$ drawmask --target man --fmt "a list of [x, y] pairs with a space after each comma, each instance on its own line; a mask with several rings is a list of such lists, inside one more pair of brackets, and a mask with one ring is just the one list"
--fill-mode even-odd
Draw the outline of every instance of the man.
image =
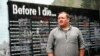
[[47, 46], [47, 50], [48, 56], [84, 56], [85, 48], [84, 40], [82, 34], [79, 29], [70, 25], [70, 17], [68, 13], [64, 12], [60, 12], [58, 15], [58, 27], [54, 28], [50, 33], [48, 40]]

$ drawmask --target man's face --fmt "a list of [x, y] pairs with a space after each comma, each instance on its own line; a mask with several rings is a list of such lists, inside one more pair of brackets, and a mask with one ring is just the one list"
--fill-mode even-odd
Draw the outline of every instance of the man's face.
[[66, 13], [62, 13], [58, 15], [58, 25], [62, 27], [66, 27], [69, 23], [69, 19], [66, 15]]

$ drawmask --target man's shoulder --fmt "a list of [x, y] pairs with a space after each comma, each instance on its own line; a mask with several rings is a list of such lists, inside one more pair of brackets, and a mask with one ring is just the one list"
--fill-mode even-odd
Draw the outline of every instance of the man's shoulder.
[[53, 33], [57, 31], [58, 29], [58, 27], [56, 27], [52, 29], [51, 32]]
[[51, 30], [54, 31], [58, 30], [58, 27], [56, 27]]
[[70, 27], [74, 30], [79, 30], [79, 28], [74, 26], [72, 26]]

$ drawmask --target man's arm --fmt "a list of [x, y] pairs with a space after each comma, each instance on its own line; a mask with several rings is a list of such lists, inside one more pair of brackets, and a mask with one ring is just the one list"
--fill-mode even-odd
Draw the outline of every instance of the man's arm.
[[83, 48], [84, 49], [80, 49], [80, 56], [85, 56], [85, 49]]
[[80, 50], [79, 55], [81, 56], [85, 56], [85, 42], [82, 34], [80, 30], [79, 32], [79, 45], [80, 43], [79, 48], [79, 52]]
[[46, 48], [48, 56], [54, 56], [54, 50], [53, 52], [54, 46], [53, 48], [54, 44], [54, 38], [53, 34], [54, 34], [52, 30], [49, 35], [47, 44], [47, 48]]

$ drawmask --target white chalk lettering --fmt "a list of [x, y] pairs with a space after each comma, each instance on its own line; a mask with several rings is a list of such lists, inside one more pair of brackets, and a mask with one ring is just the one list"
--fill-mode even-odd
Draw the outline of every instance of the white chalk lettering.
[[44, 7], [43, 11], [42, 9], [42, 15], [45, 16], [51, 16], [51, 9], [50, 11], [47, 7]]
[[24, 4], [22, 7], [19, 7], [15, 4], [13, 4], [13, 14], [18, 14], [23, 15], [21, 14], [26, 15], [36, 15], [37, 14], [37, 10], [33, 8], [26, 8]]

